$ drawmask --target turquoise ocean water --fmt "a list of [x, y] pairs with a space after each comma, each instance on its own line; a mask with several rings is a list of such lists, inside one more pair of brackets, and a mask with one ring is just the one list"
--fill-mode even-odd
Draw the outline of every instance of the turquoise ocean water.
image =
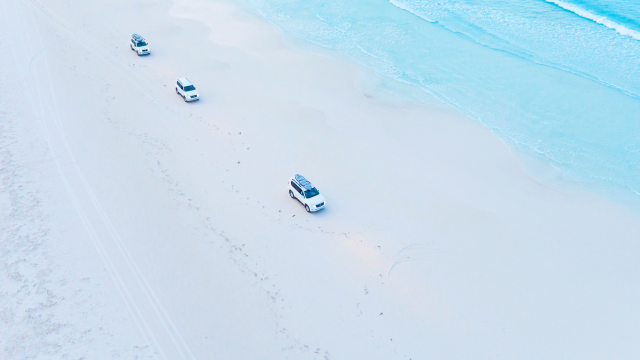
[[244, 0], [272, 22], [293, 35], [347, 55], [358, 62], [392, 78], [418, 86], [488, 126], [513, 148], [546, 160], [572, 178], [640, 205], [640, 1], [632, 0], [350, 0]]

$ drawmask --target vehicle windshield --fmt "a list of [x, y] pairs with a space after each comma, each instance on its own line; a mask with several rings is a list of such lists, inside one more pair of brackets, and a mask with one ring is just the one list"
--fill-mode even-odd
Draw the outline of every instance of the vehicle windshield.
[[305, 189], [304, 194], [306, 198], [311, 198], [315, 196], [319, 195], [319, 192], [315, 187], [310, 190], [306, 190]]
[[147, 46], [147, 43], [145, 42], [139, 42], [138, 41], [137, 46]]
[[192, 91], [196, 90], [195, 86], [191, 85], [187, 86], [185, 86], [184, 89], [184, 91]]

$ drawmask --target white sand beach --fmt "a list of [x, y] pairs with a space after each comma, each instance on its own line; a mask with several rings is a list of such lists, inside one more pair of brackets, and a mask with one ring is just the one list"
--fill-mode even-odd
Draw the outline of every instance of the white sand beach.
[[[243, 3], [228, 0], [154, 1], [7, 0], [0, 2], [0, 264], [0, 359], [554, 359], [624, 359], [639, 357], [640, 213], [581, 187], [538, 160], [514, 152], [485, 126], [459, 113], [423, 91], [376, 74], [340, 55], [287, 35]], [[287, 194], [287, 180], [296, 173], [306, 176], [327, 199], [327, 208], [311, 215]], [[192, 80], [202, 100], [186, 104], [174, 91], [177, 77]], [[128, 48], [132, 32], [143, 35], [149, 42], [152, 54], [141, 58]]]

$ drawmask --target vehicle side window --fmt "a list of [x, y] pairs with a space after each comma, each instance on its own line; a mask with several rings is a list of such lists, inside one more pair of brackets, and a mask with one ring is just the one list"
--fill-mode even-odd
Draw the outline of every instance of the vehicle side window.
[[178, 87], [181, 89], [183, 89], [183, 87], [181, 83], [179, 82], [177, 82]]
[[134, 46], [135, 44], [135, 42], [132, 38], [131, 41]]
[[293, 182], [291, 182], [293, 188], [300, 193], [302, 193], [301, 189]]

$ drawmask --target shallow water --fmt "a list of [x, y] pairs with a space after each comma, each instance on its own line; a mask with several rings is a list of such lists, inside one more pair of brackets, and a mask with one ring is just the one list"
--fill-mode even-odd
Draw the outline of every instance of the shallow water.
[[437, 1], [417, 0], [245, 0], [269, 20], [293, 35], [345, 54], [380, 73], [420, 87], [488, 126], [514, 148], [544, 159], [574, 179], [589, 184], [632, 203], [640, 204], [640, 46], [640, 2], [625, 0], [441, 0]]

